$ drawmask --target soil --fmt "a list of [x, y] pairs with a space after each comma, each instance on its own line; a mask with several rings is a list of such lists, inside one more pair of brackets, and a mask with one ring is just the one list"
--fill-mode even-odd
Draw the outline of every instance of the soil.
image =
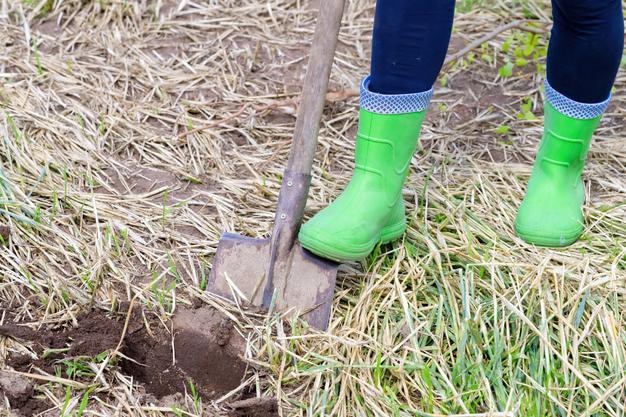
[[0, 225], [0, 239], [1, 237], [0, 243], [4, 243], [8, 241], [10, 236], [10, 227], [9, 227], [5, 225]]
[[34, 393], [34, 385], [29, 379], [17, 374], [11, 373], [7, 371], [0, 371], [0, 392], [6, 396], [13, 408], [18, 409], [25, 415], [31, 415], [39, 411], [42, 404], [38, 401], [33, 401], [31, 398]]
[[[0, 326], [0, 335], [26, 341], [34, 342], [34, 349], [37, 354], [43, 353], [44, 349], [60, 349], [70, 347], [66, 354], [68, 357], [85, 356], [94, 356], [105, 351], [116, 347], [120, 337], [123, 323], [106, 317], [102, 312], [91, 311], [78, 318], [78, 326], [72, 328], [59, 330], [50, 330], [42, 329], [34, 330], [22, 324], [8, 323]], [[47, 371], [52, 371], [54, 363], [63, 357], [59, 355], [51, 355], [44, 359], [34, 359], [27, 355], [11, 356], [8, 361], [9, 365], [20, 371], [28, 371], [31, 364]]]
[[[172, 216], [177, 216], [186, 210], [190, 210], [201, 217], [216, 215], [217, 211], [210, 195], [215, 189], [215, 181], [205, 177], [201, 178], [202, 184], [195, 184], [169, 171], [153, 167], [146, 167], [133, 160], [116, 161], [118, 169], [108, 168], [104, 170], [106, 187], [101, 187], [100, 191], [106, 194], [135, 198], [139, 194], [143, 201], [150, 201], [156, 204], [169, 206], [173, 209]], [[177, 223], [174, 227], [177, 236], [185, 237], [203, 240], [207, 238], [204, 231], [200, 230], [193, 226], [188, 226]]]
[[[212, 308], [201, 306], [194, 309], [180, 309], [166, 328], [155, 318], [137, 309], [133, 310], [121, 350], [122, 354], [133, 360], [120, 359], [119, 366], [123, 372], [134, 377], [153, 399], [169, 398], [189, 391], [191, 382], [200, 396], [207, 400], [214, 399], [238, 387], [246, 374], [246, 364], [242, 357], [246, 343], [228, 319]], [[36, 356], [16, 355], [7, 358], [6, 364], [19, 372], [32, 372], [34, 366], [52, 374], [61, 359], [83, 356], [92, 357], [102, 352], [115, 349], [120, 341], [126, 314], [111, 317], [101, 311], [94, 310], [77, 317], [77, 325], [69, 328], [53, 329], [32, 329], [22, 323], [6, 323], [0, 327], [0, 335], [31, 343]], [[7, 398], [13, 410], [28, 417], [44, 410], [51, 405], [34, 398], [36, 390], [31, 381], [6, 369], [0, 372], [0, 390]], [[276, 400], [252, 398], [231, 403], [232, 416], [277, 416]], [[70, 349], [65, 352], [41, 357], [45, 349]], [[143, 323], [149, 323], [150, 331]]]
[[[188, 379], [193, 380], [194, 385], [201, 396], [207, 399], [213, 399], [237, 387], [241, 382], [246, 370], [246, 365], [239, 357], [243, 352], [244, 342], [233, 330], [231, 325], [216, 311], [205, 307], [193, 310], [180, 310], [170, 324], [173, 329], [171, 333], [164, 329], [157, 331], [157, 338], [153, 337], [143, 328], [128, 335], [124, 354], [141, 364], [128, 361], [122, 362], [122, 370], [126, 373], [132, 375], [144, 384], [148, 392], [158, 397], [162, 397], [180, 392], [189, 391]], [[172, 352], [172, 338], [174, 349]]]
[[230, 404], [231, 411], [228, 417], [273, 417], [278, 416], [278, 409], [276, 400], [272, 398], [251, 398], [235, 402]]
[[119, 170], [115, 170], [111, 168], [103, 170], [108, 177], [107, 183], [111, 189], [104, 191], [110, 193], [113, 191], [119, 195], [154, 194], [150, 196], [156, 202], [163, 203], [163, 193], [167, 190], [169, 196], [175, 203], [191, 197], [203, 191], [207, 191], [207, 187], [210, 188], [213, 183], [209, 178], [203, 178], [203, 184], [194, 184], [189, 181], [179, 178], [175, 173], [165, 170], [152, 167], [143, 166], [132, 160], [127, 161], [121, 161], [117, 163]]

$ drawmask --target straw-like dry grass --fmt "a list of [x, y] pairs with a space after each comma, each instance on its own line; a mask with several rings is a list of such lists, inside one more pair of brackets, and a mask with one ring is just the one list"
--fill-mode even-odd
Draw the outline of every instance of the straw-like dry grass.
[[[564, 250], [535, 249], [516, 238], [511, 229], [541, 133], [541, 80], [550, 11], [544, 3], [519, 4], [507, 1], [461, 2], [450, 53], [513, 20], [522, 19], [520, 25], [494, 36], [483, 45], [445, 67], [405, 191], [411, 225], [403, 241], [380, 248], [363, 263], [341, 267], [330, 332], [318, 334], [297, 323], [243, 315], [233, 307], [223, 305], [202, 292], [220, 234], [224, 229], [261, 237], [269, 233], [283, 165], [287, 157], [297, 98], [315, 18], [313, 7], [303, 0], [236, 1], [212, 0], [206, 2], [31, 0], [0, 2], [0, 220], [11, 231], [9, 240], [0, 250], [0, 300], [33, 326], [67, 323], [88, 307], [107, 310], [135, 296], [138, 304], [166, 318], [197, 296], [230, 312], [249, 339], [250, 376], [247, 386], [278, 399], [284, 415], [339, 416], [625, 416], [626, 392], [626, 141], [623, 134], [626, 74], [619, 75], [614, 99], [592, 148], [586, 172], [588, 226], [581, 241]], [[350, 176], [358, 102], [353, 93], [367, 70], [374, 1], [349, 1], [331, 82], [332, 93], [323, 120], [307, 216], [317, 211], [338, 194]], [[92, 381], [76, 383], [52, 376], [39, 377], [38, 395], [50, 401], [50, 415], [76, 415], [88, 385], [93, 386], [84, 416], [161, 416], [170, 409], [141, 401], [140, 389], [114, 366], [108, 366]], [[532, 33], [539, 33], [527, 66], [515, 68], [511, 77], [498, 76], [506, 57]], [[14, 339], [0, 340], [0, 355], [28, 349]], [[217, 414], [224, 401], [202, 405], [205, 415]], [[199, 415], [188, 395], [180, 415]]]

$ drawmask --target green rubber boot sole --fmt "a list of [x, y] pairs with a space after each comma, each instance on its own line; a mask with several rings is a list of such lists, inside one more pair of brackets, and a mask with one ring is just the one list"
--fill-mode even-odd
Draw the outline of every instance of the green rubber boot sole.
[[549, 102], [545, 104], [545, 124], [544, 135], [535, 162], [524, 199], [519, 209], [515, 224], [516, 234], [528, 243], [548, 247], [566, 247], [577, 241], [584, 229], [584, 219], [582, 209], [584, 201], [584, 186], [581, 178], [592, 136], [602, 117], [591, 119], [575, 119], [558, 112]]
[[340, 262], [355, 261], [365, 258], [379, 243], [388, 243], [401, 237], [406, 229], [405, 209], [402, 197], [402, 189], [418, 139], [425, 111], [402, 114], [377, 114], [361, 109], [355, 151], [355, 168], [351, 179], [347, 187], [335, 201], [302, 226], [299, 235], [299, 241], [303, 247], [320, 256]]

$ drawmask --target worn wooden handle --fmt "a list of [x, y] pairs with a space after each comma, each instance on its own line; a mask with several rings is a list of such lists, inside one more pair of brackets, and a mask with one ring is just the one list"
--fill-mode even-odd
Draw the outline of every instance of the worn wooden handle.
[[[263, 291], [263, 305], [270, 306], [276, 290], [283, 294], [286, 288], [277, 288], [276, 284], [281, 282], [286, 284], [291, 276], [290, 272], [294, 259], [304, 262], [302, 258], [294, 258], [294, 250], [307, 199], [318, 132], [340, 27], [345, 0], [320, 0], [320, 8], [306, 74], [287, 168], [283, 177], [270, 245], [269, 261], [267, 269], [267, 281]], [[337, 267], [319, 259], [318, 271], [323, 275], [328, 270], [333, 278]], [[292, 285], [298, 285], [298, 276]]]
[[317, 24], [311, 49], [308, 66], [302, 91], [287, 169], [292, 172], [299, 174], [310, 174], [313, 162], [321, 117], [336, 47], [344, 8], [345, 0], [320, 0], [320, 7]]
[[341, 22], [345, 0], [320, 0], [320, 11], [312, 45], [306, 74], [287, 168], [283, 177], [272, 234], [267, 284], [264, 290], [264, 299], [268, 300], [274, 294], [274, 279], [276, 274], [285, 275], [286, 271], [276, 271], [276, 264], [288, 265], [304, 213], [311, 177], [310, 176], [321, 118]]

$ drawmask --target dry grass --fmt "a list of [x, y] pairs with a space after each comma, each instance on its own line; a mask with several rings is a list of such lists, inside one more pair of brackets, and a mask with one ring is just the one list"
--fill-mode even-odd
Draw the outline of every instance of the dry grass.
[[[293, 125], [294, 104], [302, 77], [315, 16], [308, 2], [298, 0], [181, 2], [59, 1], [0, 2], [0, 92], [1, 222], [11, 228], [11, 238], [0, 250], [0, 301], [16, 306], [17, 316], [36, 325], [70, 323], [79, 312], [90, 307], [107, 310], [132, 297], [165, 319], [196, 297], [217, 304], [202, 291], [220, 233], [231, 229], [256, 237], [268, 234]], [[527, 246], [512, 234], [513, 219], [523, 192], [542, 127], [541, 120], [517, 116], [525, 99], [530, 99], [532, 113], [541, 115], [541, 56], [506, 79], [497, 75], [505, 55], [502, 45], [512, 33], [533, 33], [517, 30], [501, 33], [463, 61], [447, 66], [430, 112], [406, 189], [410, 226], [404, 241], [380, 248], [363, 263], [341, 267], [330, 332], [318, 335], [297, 323], [247, 316], [225, 305], [249, 337], [249, 360], [255, 365], [247, 385], [280, 399], [283, 415], [340, 416], [625, 416], [626, 397], [626, 143], [623, 134], [626, 75], [619, 75], [615, 97], [591, 151], [586, 175], [588, 228], [580, 242], [562, 251]], [[373, 1], [351, 1], [347, 10], [331, 83], [340, 98], [329, 102], [321, 131], [308, 215], [325, 206], [345, 186], [351, 169], [358, 100], [350, 93], [367, 72]], [[531, 17], [530, 30], [546, 33], [549, 11], [544, 4], [530, 3], [526, 10], [507, 1], [487, 1], [458, 15], [452, 51], [514, 19]], [[112, 365], [90, 384], [94, 388], [84, 415], [164, 416], [169, 409], [141, 402], [138, 388]], [[50, 415], [77, 413], [86, 385], [48, 378], [38, 391], [55, 407]], [[2, 339], [0, 354], [28, 349], [14, 340]], [[204, 405], [204, 413], [218, 413], [220, 402]], [[182, 405], [187, 416], [197, 414], [193, 407]]]

